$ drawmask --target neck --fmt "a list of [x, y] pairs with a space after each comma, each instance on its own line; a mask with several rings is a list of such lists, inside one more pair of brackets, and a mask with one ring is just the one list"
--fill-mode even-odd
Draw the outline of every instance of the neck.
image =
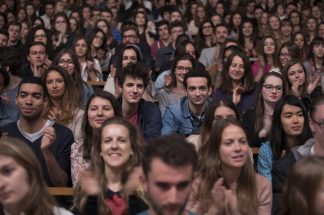
[[62, 103], [61, 99], [53, 98], [52, 97], [51, 101], [54, 107], [58, 108], [58, 110], [61, 106], [61, 102]]
[[299, 136], [287, 136], [287, 147], [289, 150], [290, 152], [290, 148], [291, 149], [298, 144], [299, 140]]
[[206, 101], [204, 104], [197, 106], [198, 105], [193, 105], [189, 100], [189, 108], [191, 112], [194, 116], [198, 116], [202, 115], [202, 114], [204, 111], [206, 107]]
[[264, 101], [264, 112], [268, 114], [271, 114], [272, 116], [274, 109], [275, 103], [271, 102]]
[[315, 67], [318, 68], [318, 67], [321, 68], [323, 64], [323, 58], [319, 58], [315, 56], [314, 55], [314, 59]]
[[85, 56], [81, 56], [83, 57], [78, 57], [79, 62], [81, 67], [83, 66], [81, 64], [86, 61]]
[[167, 45], [171, 42], [170, 38], [165, 38], [167, 39], [163, 39], [159, 40], [165, 45]]
[[5, 215], [19, 215], [24, 214], [21, 210], [19, 206], [18, 205], [17, 203], [16, 205], [14, 205], [8, 206], [3, 208], [3, 211]]
[[115, 192], [117, 192], [121, 190], [122, 188], [121, 177], [121, 173], [122, 173], [121, 169], [113, 169], [109, 168], [111, 167], [105, 166], [105, 176], [107, 179], [107, 187], [111, 190]]
[[232, 81], [232, 87], [233, 91], [237, 88], [241, 86], [241, 82], [239, 81]]
[[266, 56], [267, 60], [267, 64], [269, 65], [273, 65], [273, 56], [272, 55], [268, 55]]
[[238, 183], [237, 182], [238, 178], [240, 174], [241, 169], [239, 168], [228, 168], [223, 165], [222, 166], [222, 170], [223, 176], [225, 181], [231, 185], [232, 184]]
[[42, 129], [46, 122], [46, 119], [41, 118], [31, 121], [32, 120], [27, 120], [22, 117], [20, 117], [20, 127], [24, 132], [29, 133], [33, 133], [37, 132]]
[[133, 115], [136, 111], [137, 113], [138, 109], [139, 103], [134, 104], [130, 104], [124, 100], [122, 100], [122, 110], [123, 116], [127, 117], [128, 116]]

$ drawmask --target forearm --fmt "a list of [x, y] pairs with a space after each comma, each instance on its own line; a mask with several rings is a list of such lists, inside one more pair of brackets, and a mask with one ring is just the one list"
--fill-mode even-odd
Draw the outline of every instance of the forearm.
[[68, 176], [67, 174], [59, 165], [51, 151], [50, 151], [47, 149], [46, 149], [42, 151], [43, 153], [46, 164], [50, 178], [52, 182], [55, 186], [67, 186], [68, 180]]

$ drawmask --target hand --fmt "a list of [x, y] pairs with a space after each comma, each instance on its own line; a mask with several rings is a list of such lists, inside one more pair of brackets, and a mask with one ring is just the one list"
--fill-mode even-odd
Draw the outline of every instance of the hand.
[[238, 88], [234, 89], [233, 93], [232, 98], [233, 103], [237, 105], [240, 101], [241, 97], [241, 93], [245, 90], [244, 89], [243, 87], [236, 87]]
[[80, 172], [79, 182], [80, 184], [81, 190], [87, 194], [88, 195], [97, 195], [100, 193], [101, 189], [98, 181], [95, 177], [92, 171], [81, 169]]
[[55, 129], [51, 126], [49, 126], [44, 129], [44, 134], [41, 140], [41, 149], [44, 150], [48, 150], [51, 145], [53, 144], [56, 139], [56, 133]]
[[172, 81], [172, 78], [170, 74], [166, 74], [164, 77], [164, 86], [168, 88], [168, 86], [169, 88]]
[[42, 66], [38, 66], [35, 64], [32, 65], [33, 69], [33, 75], [36, 77], [41, 77], [43, 71], [43, 67]]
[[225, 190], [224, 194], [225, 200], [224, 199], [225, 205], [225, 214], [236, 215], [236, 214], [240, 214], [238, 207], [237, 197], [236, 190], [228, 189], [229, 190]]
[[86, 61], [87, 67], [89, 70], [94, 70], [94, 61], [88, 60]]
[[224, 184], [224, 180], [222, 177], [215, 182], [213, 187], [211, 191], [211, 194], [214, 205], [213, 203], [213, 208], [209, 210], [209, 214], [213, 209], [213, 213], [217, 212], [222, 214], [225, 208], [224, 200], [225, 196], [225, 191], [226, 189], [223, 184]]
[[52, 65], [52, 61], [47, 58], [44, 63], [44, 67], [46, 70]]
[[313, 92], [320, 80], [320, 75], [317, 73], [315, 73], [313, 79], [309, 81], [307, 89], [307, 91], [309, 95]]

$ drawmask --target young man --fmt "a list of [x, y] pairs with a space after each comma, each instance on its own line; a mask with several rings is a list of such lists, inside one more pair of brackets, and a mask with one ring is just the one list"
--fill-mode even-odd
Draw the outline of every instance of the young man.
[[214, 64], [219, 57], [221, 47], [225, 42], [228, 37], [229, 33], [228, 27], [224, 24], [221, 23], [221, 24], [216, 25], [215, 30], [216, 42], [216, 46], [208, 48], [205, 48], [203, 49], [199, 58], [199, 62], [203, 64], [206, 68], [208, 70], [210, 66]]
[[23, 53], [24, 51], [24, 46], [20, 39], [21, 25], [19, 22], [15, 22], [10, 24], [9, 23], [8, 32], [9, 36], [8, 45], [9, 46], [17, 48]]
[[194, 215], [185, 209], [190, 193], [195, 171], [197, 164], [197, 157], [198, 157], [193, 145], [189, 144], [181, 137], [175, 135], [171, 135], [159, 138], [146, 145], [143, 156], [142, 166], [143, 166], [144, 177], [142, 178], [151, 206], [149, 210], [141, 213], [138, 215], [164, 215], [168, 214], [187, 215]]
[[144, 138], [147, 139], [154, 137], [160, 136], [161, 132], [162, 122], [161, 117], [161, 113], [159, 109], [157, 104], [150, 102], [146, 101], [142, 98], [147, 85], [149, 80], [148, 71], [147, 67], [141, 63], [130, 63], [118, 73], [118, 82], [121, 87], [122, 93], [121, 99], [122, 109], [123, 116], [134, 125], [139, 127], [142, 131]]
[[53, 18], [55, 14], [55, 2], [53, 1], [47, 1], [45, 4], [45, 14], [41, 16], [41, 18], [44, 22], [44, 25], [46, 29], [51, 30], [51, 21]]
[[282, 158], [273, 163], [272, 175], [272, 179], [274, 196], [273, 201], [274, 201], [273, 208], [273, 212], [280, 211], [281, 207], [281, 196], [286, 179], [290, 169], [295, 163], [305, 156], [310, 156], [314, 155], [324, 158], [324, 141], [323, 143], [324, 135], [324, 97], [320, 96], [315, 100], [311, 106], [310, 111], [310, 115], [309, 124], [313, 134], [313, 138], [306, 141], [303, 145], [297, 146], [292, 149], [290, 153], [286, 153]]
[[159, 49], [167, 47], [169, 45], [171, 41], [170, 34], [168, 28], [168, 22], [164, 20], [162, 20], [157, 23], [157, 29], [159, 37], [159, 40], [156, 41], [150, 46], [151, 50], [151, 54], [154, 59], [157, 57], [157, 53]]
[[33, 76], [37, 77], [41, 77], [41, 76], [46, 69], [51, 65], [51, 62], [47, 57], [46, 45], [41, 42], [32, 42], [28, 49], [27, 55], [27, 59], [28, 63], [24, 65], [24, 66], [21, 72], [21, 77]]
[[166, 134], [179, 133], [188, 136], [192, 134], [199, 134], [202, 123], [204, 119], [204, 115], [207, 107], [209, 99], [208, 98], [212, 92], [210, 75], [204, 70], [196, 70], [194, 71], [190, 71], [185, 74], [183, 83], [185, 88], [187, 92], [187, 96], [182, 97], [178, 102], [174, 104], [167, 107], [164, 114], [162, 121], [163, 125], [161, 133]]
[[31, 76], [22, 80], [18, 87], [18, 94], [16, 98], [16, 103], [19, 109], [20, 119], [16, 122], [11, 123], [4, 127], [3, 128], [3, 134], [12, 137], [20, 139], [31, 147], [38, 159], [40, 163], [45, 181], [47, 182], [48, 186], [68, 186], [70, 181], [70, 167], [70, 156], [71, 146], [74, 141], [72, 132], [67, 128], [50, 120], [48, 120], [42, 117], [43, 107], [46, 100], [44, 89], [40, 78]]

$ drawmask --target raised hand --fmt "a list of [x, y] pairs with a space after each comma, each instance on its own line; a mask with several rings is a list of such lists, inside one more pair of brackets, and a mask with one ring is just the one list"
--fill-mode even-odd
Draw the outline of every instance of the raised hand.
[[55, 129], [51, 126], [49, 126], [44, 129], [44, 134], [41, 140], [41, 149], [44, 150], [48, 150], [49, 148], [54, 142], [56, 138], [56, 134]]

